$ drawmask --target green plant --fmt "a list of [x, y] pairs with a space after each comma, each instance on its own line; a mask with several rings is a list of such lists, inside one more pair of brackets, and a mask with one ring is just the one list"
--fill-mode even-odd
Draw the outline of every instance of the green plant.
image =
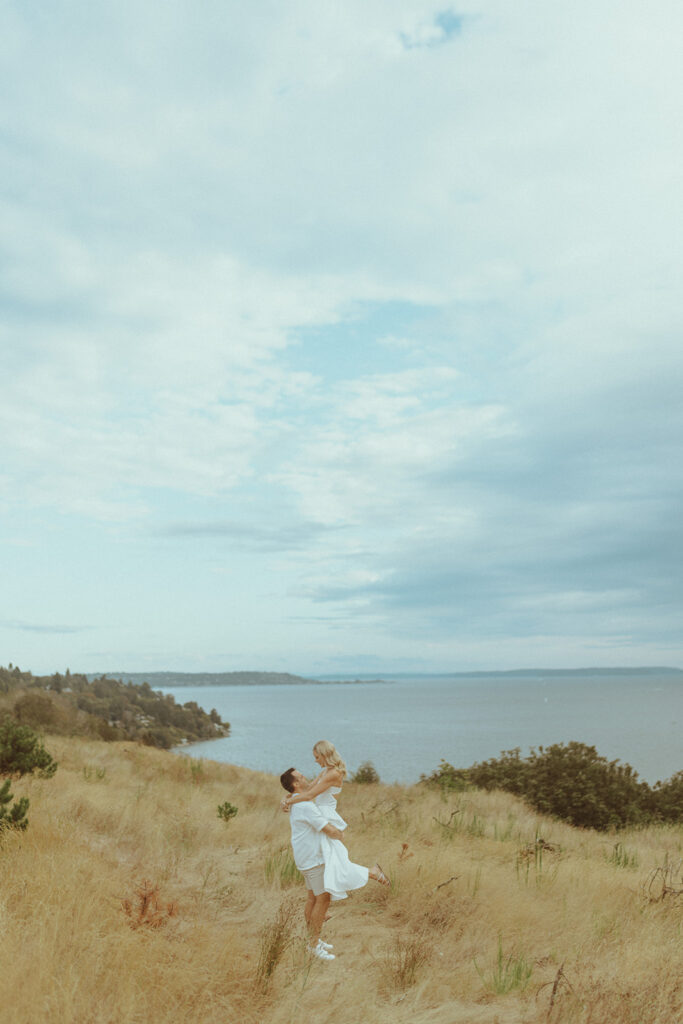
[[469, 785], [467, 769], [457, 769], [442, 758], [438, 768], [433, 771], [430, 775], [421, 774], [420, 781], [429, 785], [436, 786], [441, 789], [443, 796], [452, 791], [459, 792], [465, 791]]
[[480, 838], [484, 836], [486, 831], [486, 826], [485, 822], [478, 818], [476, 814], [473, 814], [472, 818], [465, 827], [465, 833], [469, 836], [475, 838]]
[[238, 814], [238, 808], [234, 805], [226, 801], [218, 806], [217, 811], [218, 817], [227, 823]]
[[0, 788], [0, 835], [6, 828], [13, 828], [24, 831], [29, 823], [26, 815], [29, 805], [29, 800], [25, 797], [21, 797], [10, 806], [10, 802], [13, 798], [10, 787], [10, 779], [8, 778]]
[[609, 862], [618, 867], [636, 869], [639, 865], [639, 859], [637, 853], [629, 853], [623, 846], [622, 842], [617, 842], [614, 846], [611, 854], [609, 858]]
[[267, 883], [277, 882], [282, 889], [301, 882], [301, 875], [296, 867], [290, 847], [284, 847], [266, 857], [264, 863], [264, 873]]
[[27, 726], [18, 724], [8, 717], [0, 723], [0, 775], [8, 776], [29, 774], [37, 772], [44, 778], [52, 777], [57, 769], [57, 764], [45, 749], [38, 736]]
[[653, 820], [679, 821], [683, 819], [683, 771], [665, 783], [660, 783], [653, 789], [640, 780], [630, 765], [608, 760], [598, 754], [594, 747], [573, 741], [567, 744], [560, 743], [532, 750], [526, 759], [521, 757], [519, 748], [502, 752], [500, 756], [464, 769], [456, 769], [443, 760], [431, 775], [421, 778], [424, 783], [440, 788], [443, 792], [470, 784], [486, 790], [499, 789], [519, 795], [537, 811], [560, 818], [575, 826], [606, 830], [644, 824]]
[[[21, 776], [37, 772], [43, 777], [48, 778], [55, 774], [57, 764], [43, 746], [38, 736], [27, 726], [20, 725], [6, 717], [0, 724], [0, 775], [11, 776]], [[28, 824], [27, 813], [29, 805], [29, 798], [21, 797], [10, 806], [12, 798], [9, 777], [0, 789], [0, 831], [9, 827], [25, 831]]]
[[368, 784], [380, 783], [380, 778], [372, 762], [368, 760], [363, 762], [356, 771], [351, 775], [351, 781], [355, 783]]
[[47, 693], [32, 691], [18, 698], [14, 704], [13, 713], [14, 718], [22, 724], [35, 728], [48, 730], [59, 729], [63, 723], [63, 716], [59, 708]]
[[516, 956], [512, 954], [505, 956], [503, 952], [502, 939], [499, 934], [496, 964], [486, 978], [474, 959], [475, 967], [481, 979], [489, 991], [499, 995], [506, 994], [514, 989], [524, 990], [529, 982], [533, 968], [523, 955]]
[[665, 782], [658, 781], [653, 788], [651, 798], [652, 811], [655, 817], [661, 820], [674, 823], [683, 821], [683, 769], [673, 775], [670, 779]]

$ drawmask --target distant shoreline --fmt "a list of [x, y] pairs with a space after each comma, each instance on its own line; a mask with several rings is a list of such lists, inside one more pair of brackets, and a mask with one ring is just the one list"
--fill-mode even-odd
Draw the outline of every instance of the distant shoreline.
[[320, 686], [334, 684], [340, 685], [385, 684], [400, 680], [413, 679], [475, 679], [498, 678], [504, 679], [535, 678], [582, 678], [596, 676], [609, 677], [620, 676], [624, 677], [665, 675], [683, 677], [683, 669], [662, 666], [562, 669], [520, 669], [487, 671], [419, 672], [400, 672], [388, 673], [383, 677], [360, 673], [353, 678], [345, 678], [336, 674], [324, 674], [316, 678], [280, 672], [235, 671], [216, 673], [189, 673], [169, 671], [141, 672], [109, 672], [87, 673], [87, 678], [91, 681], [102, 676], [137, 684], [145, 682], [155, 689], [178, 687], [221, 687], [230, 686], [301, 685]]
[[374, 678], [336, 679], [303, 677], [287, 673], [263, 672], [192, 673], [168, 672], [120, 672], [88, 673], [87, 677], [90, 681], [103, 677], [119, 680], [128, 683], [140, 684], [146, 682], [154, 689], [178, 687], [222, 687], [227, 686], [300, 685], [323, 686], [335, 683], [348, 685], [374, 683], [387, 683], [386, 679]]

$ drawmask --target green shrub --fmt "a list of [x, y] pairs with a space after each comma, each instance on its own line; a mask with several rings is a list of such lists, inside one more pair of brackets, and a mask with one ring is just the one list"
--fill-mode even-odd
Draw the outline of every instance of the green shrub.
[[351, 781], [355, 783], [370, 784], [380, 782], [380, 778], [372, 762], [368, 760], [362, 763], [356, 771], [351, 777]]
[[29, 806], [29, 802], [28, 798], [24, 797], [18, 799], [10, 807], [10, 803], [13, 799], [10, 787], [10, 779], [7, 779], [4, 784], [0, 787], [0, 835], [6, 828], [14, 828], [20, 830], [25, 830], [28, 824], [28, 820], [26, 814]]
[[598, 754], [595, 748], [582, 743], [570, 742], [532, 749], [528, 757], [521, 758], [519, 748], [502, 752], [500, 756], [464, 769], [456, 769], [445, 761], [430, 775], [422, 778], [425, 783], [447, 789], [472, 785], [486, 790], [499, 789], [516, 794], [541, 813], [560, 818], [575, 826], [605, 830], [643, 824], [653, 820], [679, 821], [683, 819], [683, 772], [679, 773], [666, 783], [658, 783], [654, 790], [640, 780], [630, 765], [608, 760]]
[[34, 728], [49, 729], [62, 724], [63, 715], [53, 701], [46, 693], [30, 692], [18, 698], [14, 704], [13, 713], [16, 720], [22, 724], [28, 725]]
[[456, 769], [442, 758], [438, 768], [433, 771], [429, 776], [421, 775], [420, 781], [433, 785], [437, 785], [445, 793], [452, 791], [460, 792], [466, 790], [469, 784], [467, 769]]
[[522, 955], [509, 954], [504, 956], [501, 937], [499, 937], [496, 963], [487, 978], [474, 960], [475, 967], [486, 987], [492, 993], [503, 995], [515, 989], [524, 990], [529, 982], [533, 968], [530, 962]]
[[48, 778], [55, 774], [57, 764], [45, 749], [39, 737], [27, 726], [18, 724], [8, 717], [0, 723], [0, 776], [24, 775], [37, 772], [43, 777]]
[[611, 854], [609, 858], [610, 863], [618, 867], [636, 869], [639, 865], [639, 859], [637, 853], [626, 850], [621, 842], [617, 842], [614, 846]]
[[611, 827], [624, 827], [643, 823], [647, 818], [648, 786], [638, 781], [637, 774], [629, 765], [607, 760], [599, 755], [594, 747], [572, 741], [569, 745], [557, 744], [531, 752], [528, 762], [524, 796], [540, 812], [563, 818], [573, 825], [605, 830]]
[[267, 882], [278, 884], [280, 888], [285, 888], [302, 883], [302, 877], [295, 864], [291, 849], [288, 845], [268, 855], [264, 861], [264, 874]]
[[657, 782], [653, 788], [652, 793], [651, 808], [655, 817], [663, 821], [675, 823], [683, 821], [683, 770], [676, 773], [666, 782]]
[[227, 801], [222, 804], [218, 805], [217, 812], [219, 817], [227, 823], [238, 813], [238, 808]]

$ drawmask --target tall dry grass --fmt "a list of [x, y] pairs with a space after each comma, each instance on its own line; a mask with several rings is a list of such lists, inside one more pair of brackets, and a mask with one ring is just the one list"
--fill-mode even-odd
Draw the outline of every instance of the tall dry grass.
[[[29, 831], [0, 839], [0, 1020], [20, 1024], [172, 1024], [308, 1024], [683, 1024], [683, 896], [671, 869], [683, 857], [683, 827], [666, 827], [610, 835], [583, 832], [538, 816], [508, 794], [471, 792], [447, 798], [419, 787], [346, 785], [340, 801], [353, 860], [368, 864], [378, 859], [393, 881], [389, 890], [373, 883], [333, 909], [324, 933], [338, 954], [334, 963], [313, 962], [306, 956], [302, 913], [305, 892], [290, 864], [288, 820], [278, 809], [279, 791], [276, 778], [227, 765], [201, 762], [144, 747], [53, 737], [46, 744], [61, 766], [52, 780], [22, 779], [12, 789], [31, 798]], [[226, 824], [216, 811], [226, 800], [240, 809]], [[667, 870], [668, 886], [647, 884], [659, 867]]]

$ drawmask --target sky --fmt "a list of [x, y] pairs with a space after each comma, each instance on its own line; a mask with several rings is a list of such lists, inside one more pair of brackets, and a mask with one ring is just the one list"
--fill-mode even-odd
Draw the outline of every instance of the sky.
[[671, 0], [540, 2], [416, 0], [134, 2], [6, 0], [0, 7], [0, 388], [0, 662], [35, 671], [288, 671], [305, 675], [683, 664], [683, 350], [681, 324], [683, 115], [682, 8]]

